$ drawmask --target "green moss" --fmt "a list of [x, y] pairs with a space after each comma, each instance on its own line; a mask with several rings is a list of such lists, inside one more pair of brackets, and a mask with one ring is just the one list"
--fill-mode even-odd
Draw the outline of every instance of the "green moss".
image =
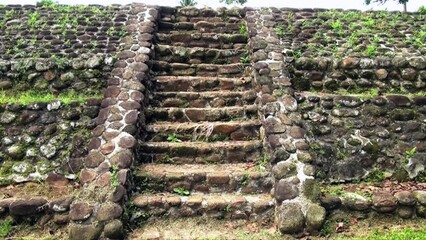
[[46, 92], [30, 90], [28, 91], [17, 92], [9, 91], [0, 91], [0, 104], [14, 103], [27, 104], [35, 102], [50, 102], [54, 100], [58, 100], [66, 104], [67, 104], [73, 101], [84, 102], [88, 99], [93, 98], [102, 98], [102, 94], [91, 94], [79, 93], [72, 91], [63, 92], [57, 95], [55, 95], [49, 92]]
[[53, 170], [52, 166], [50, 162], [46, 160], [41, 161], [37, 162], [37, 169], [40, 174], [47, 174], [47, 173], [52, 171]]
[[0, 176], [9, 176], [12, 172], [12, 168], [14, 163], [11, 161], [7, 161], [3, 162], [3, 163], [0, 168]]
[[321, 194], [321, 191], [319, 183], [313, 179], [307, 179], [303, 184], [303, 193], [307, 199], [308, 199], [314, 202], [318, 202], [320, 198]]
[[377, 169], [372, 170], [365, 179], [368, 182], [380, 182], [384, 180], [385, 176], [384, 170], [383, 172], [382, 170], [375, 168]]
[[25, 161], [21, 161], [19, 162], [15, 162], [12, 167], [13, 172], [20, 175], [25, 177], [29, 175], [31, 173], [35, 172], [35, 168], [32, 163]]

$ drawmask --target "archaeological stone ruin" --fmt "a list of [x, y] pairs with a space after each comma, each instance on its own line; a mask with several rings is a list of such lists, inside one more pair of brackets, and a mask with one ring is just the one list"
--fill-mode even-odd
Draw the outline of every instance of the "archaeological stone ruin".
[[[15, 226], [25, 221], [49, 229], [65, 228], [68, 239], [130, 239], [129, 230], [156, 219], [179, 219], [196, 217], [267, 222], [275, 225], [279, 233], [295, 235], [319, 235], [324, 224], [337, 212], [348, 212], [386, 214], [404, 219], [426, 217], [426, 129], [426, 14], [416, 13], [275, 8], [180, 8], [152, 6], [135, 3], [130, 5], [44, 6], [18, 5], [0, 5], [0, 221], [12, 221]], [[360, 183], [375, 184], [374, 192], [332, 191], [334, 185]], [[392, 187], [395, 181], [410, 184], [410, 188]]]

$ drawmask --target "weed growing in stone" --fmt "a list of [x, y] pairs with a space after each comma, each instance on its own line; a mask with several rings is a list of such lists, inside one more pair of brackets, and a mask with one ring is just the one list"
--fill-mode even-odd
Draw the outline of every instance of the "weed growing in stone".
[[284, 28], [281, 26], [276, 26], [274, 29], [275, 32], [279, 38], [282, 38], [284, 35]]
[[0, 224], [0, 237], [4, 238], [8, 236], [12, 229], [11, 222], [11, 220], [7, 218], [7, 219], [1, 221]]
[[3, 90], [0, 90], [0, 104], [13, 103], [19, 103], [25, 105], [34, 102], [50, 102], [56, 100], [58, 100], [66, 104], [67, 104], [73, 101], [78, 102], [84, 102], [90, 98], [102, 98], [101, 94], [97, 95], [87, 95], [83, 93], [76, 93], [75, 91], [71, 91], [60, 93], [59, 95], [55, 95], [51, 93], [45, 92], [41, 92], [32, 90], [20, 92], [16, 92]]
[[377, 54], [377, 49], [375, 45], [369, 44], [371, 45], [368, 45], [365, 51], [365, 54], [369, 57], [375, 57]]
[[190, 191], [186, 189], [179, 187], [178, 188], [174, 188], [173, 191], [173, 193], [175, 193], [182, 196], [188, 196], [190, 195]]
[[240, 56], [240, 61], [241, 63], [245, 63], [246, 64], [251, 62], [251, 59], [249, 55], [241, 57]]
[[417, 148], [416, 150], [416, 147], [413, 147], [413, 148], [407, 151], [405, 151], [405, 155], [403, 159], [403, 163], [406, 164], [408, 164], [410, 158], [413, 157], [413, 156], [416, 152]]
[[240, 34], [244, 35], [248, 35], [248, 30], [245, 22], [242, 22], [239, 29]]
[[167, 141], [172, 142], [182, 142], [182, 140], [181, 140], [177, 137], [175, 133], [171, 134], [169, 134], [167, 138]]
[[115, 189], [120, 186], [120, 182], [118, 178], [118, 173], [119, 169], [118, 166], [114, 166], [116, 165], [112, 166], [110, 170], [111, 172], [111, 186]]

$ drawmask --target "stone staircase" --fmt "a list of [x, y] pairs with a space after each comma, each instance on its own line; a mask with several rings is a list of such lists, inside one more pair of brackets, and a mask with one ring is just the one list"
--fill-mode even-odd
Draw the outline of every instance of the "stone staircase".
[[270, 175], [265, 169], [257, 106], [255, 102], [257, 96], [253, 88], [246, 64], [239, 61], [248, 55], [246, 48], [247, 35], [239, 30], [246, 23], [242, 20], [243, 10], [237, 10], [183, 9], [162, 8], [155, 48], [156, 57], [153, 63], [153, 69], [156, 73], [153, 95], [150, 100], [150, 107], [145, 110], [146, 124], [140, 131], [141, 137], [137, 151], [138, 161], [134, 176], [136, 194], [133, 199], [134, 206], [142, 210], [152, 218], [173, 217], [204, 216], [229, 219], [270, 220], [274, 210], [274, 202], [269, 193], [273, 183]]

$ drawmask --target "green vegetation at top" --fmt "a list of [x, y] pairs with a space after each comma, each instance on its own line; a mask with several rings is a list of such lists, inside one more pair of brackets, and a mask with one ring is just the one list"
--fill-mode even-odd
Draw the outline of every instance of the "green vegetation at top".
[[[375, 11], [343, 11], [335, 10], [319, 11], [316, 13], [317, 17], [300, 19], [300, 17], [296, 17], [296, 13], [290, 11], [283, 13], [283, 21], [276, 21], [273, 31], [278, 38], [282, 38], [289, 46], [292, 50], [287, 52], [291, 57], [291, 53], [300, 50], [305, 57], [320, 56], [331, 56], [338, 58], [345, 56], [368, 57], [384, 56], [391, 57], [408, 49], [409, 53], [421, 55], [426, 53], [426, 26], [423, 21], [426, 21], [426, 8], [421, 8], [417, 14], [406, 14], [401, 12]], [[298, 41], [304, 43], [299, 45]]]
[[59, 100], [65, 104], [72, 102], [78, 102], [82, 103], [91, 98], [102, 98], [101, 94], [95, 95], [97, 94], [90, 94], [90, 95], [83, 93], [77, 93], [74, 91], [69, 91], [61, 93], [57, 95], [51, 93], [45, 92], [40, 92], [32, 90], [28, 91], [20, 92], [4, 91], [0, 91], [0, 104], [17, 103], [25, 105], [30, 103], [43, 102], [50, 102], [55, 100]]
[[192, 0], [181, 0], [180, 2], [180, 6], [185, 7], [191, 6], [195, 6], [197, 3], [196, 1]]
[[397, 230], [393, 230], [389, 232], [378, 231], [378, 230], [374, 231], [370, 233], [366, 236], [361, 237], [345, 238], [339, 238], [337, 239], [344, 240], [421, 240], [426, 239], [426, 229], [415, 230], [411, 228], [405, 228], [403, 229]]

